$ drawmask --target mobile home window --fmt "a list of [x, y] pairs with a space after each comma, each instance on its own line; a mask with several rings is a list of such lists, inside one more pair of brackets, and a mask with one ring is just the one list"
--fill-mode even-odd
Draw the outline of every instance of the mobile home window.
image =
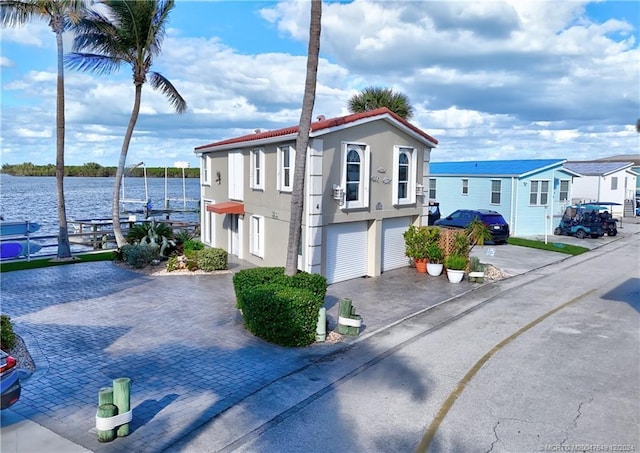
[[611, 190], [617, 190], [618, 186], [618, 177], [611, 177]]
[[549, 181], [543, 180], [540, 181], [536, 180], [532, 180], [530, 187], [530, 205], [535, 205], [544, 206], [548, 205]]
[[429, 181], [429, 199], [434, 200], [438, 199], [437, 198], [436, 187], [436, 179], [434, 178], [430, 178]]
[[491, 186], [490, 203], [493, 204], [500, 204], [501, 202], [501, 180], [491, 180]]
[[462, 195], [468, 195], [468, 179], [462, 179]]
[[568, 201], [569, 197], [569, 181], [567, 180], [560, 181], [559, 197], [559, 201]]

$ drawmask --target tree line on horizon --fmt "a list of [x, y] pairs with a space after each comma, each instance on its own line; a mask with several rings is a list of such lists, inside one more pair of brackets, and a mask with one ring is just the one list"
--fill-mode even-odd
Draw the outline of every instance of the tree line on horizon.
[[[20, 164], [3, 164], [0, 173], [16, 176], [45, 176], [56, 177], [56, 168], [55, 164], [38, 165], [28, 162]], [[96, 163], [91, 162], [78, 166], [64, 166], [64, 177], [116, 177], [117, 167], [106, 167]], [[155, 178], [165, 177], [165, 167], [146, 167], [146, 177]], [[178, 178], [182, 177], [182, 168], [166, 167], [166, 176], [170, 178]], [[124, 173], [128, 177], [144, 177], [145, 169], [141, 167], [136, 167]], [[200, 168], [184, 168], [184, 176], [187, 178], [200, 178]]]

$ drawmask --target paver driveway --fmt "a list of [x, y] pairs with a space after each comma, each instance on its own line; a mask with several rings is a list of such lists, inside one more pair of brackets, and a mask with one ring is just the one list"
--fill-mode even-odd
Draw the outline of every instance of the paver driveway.
[[[108, 261], [3, 273], [1, 279], [2, 311], [12, 317], [17, 332], [24, 338], [37, 365], [37, 371], [24, 383], [21, 401], [13, 409], [20, 414], [93, 451], [160, 451], [217, 414], [268, 383], [303, 366], [313, 358], [336, 349], [335, 345], [321, 345], [299, 349], [277, 347], [257, 339], [246, 332], [236, 308], [230, 275], [147, 277], [121, 269]], [[95, 422], [98, 390], [119, 377], [132, 378], [132, 406], [134, 413], [130, 436], [103, 445], [96, 441]]]

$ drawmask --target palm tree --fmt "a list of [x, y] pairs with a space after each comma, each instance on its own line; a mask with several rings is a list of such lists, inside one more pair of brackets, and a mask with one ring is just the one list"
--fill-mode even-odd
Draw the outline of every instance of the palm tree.
[[72, 68], [102, 74], [112, 73], [124, 65], [129, 65], [133, 72], [133, 81], [135, 88], [134, 104], [123, 142], [115, 178], [112, 205], [112, 216], [114, 232], [118, 247], [122, 247], [126, 242], [120, 226], [120, 190], [125, 167], [127, 154], [134, 129], [138, 118], [141, 102], [142, 88], [148, 77], [152, 87], [165, 95], [176, 112], [180, 114], [185, 113], [187, 106], [186, 102], [171, 82], [159, 73], [150, 70], [155, 57], [161, 53], [161, 46], [170, 11], [176, 6], [174, 0], [105, 0], [101, 3], [109, 9], [104, 15], [92, 10], [76, 27], [77, 35], [74, 40], [72, 53], [65, 58], [67, 65]]
[[298, 247], [301, 237], [301, 229], [304, 204], [304, 180], [311, 121], [315, 100], [316, 85], [320, 43], [322, 6], [322, 0], [312, 0], [311, 9], [306, 77], [302, 108], [296, 142], [296, 155], [293, 186], [292, 188], [291, 209], [287, 255], [285, 275], [293, 275], [297, 272], [298, 252]]
[[62, 34], [81, 19], [85, 11], [86, 2], [81, 0], [1, 0], [0, 5], [0, 23], [4, 26], [21, 26], [35, 17], [46, 20], [56, 36], [57, 50], [57, 87], [56, 110], [56, 174], [57, 196], [57, 213], [59, 225], [57, 259], [71, 259], [64, 190], [64, 179], [65, 121], [65, 93], [64, 88], [63, 45]]
[[351, 113], [359, 113], [374, 110], [378, 108], [385, 107], [405, 119], [410, 119], [413, 114], [413, 108], [407, 96], [402, 93], [395, 92], [390, 88], [386, 88], [370, 86], [365, 88], [360, 92], [351, 97], [348, 103], [348, 108]]

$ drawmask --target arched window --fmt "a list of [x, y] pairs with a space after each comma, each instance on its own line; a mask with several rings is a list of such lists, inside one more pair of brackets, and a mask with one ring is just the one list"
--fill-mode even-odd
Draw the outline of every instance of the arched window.
[[398, 198], [403, 199], [408, 198], [408, 191], [410, 170], [410, 160], [406, 152], [400, 152], [398, 160]]
[[359, 152], [355, 148], [350, 148], [347, 153], [346, 178], [346, 201], [355, 201], [359, 200], [360, 179], [361, 171], [361, 160]]

